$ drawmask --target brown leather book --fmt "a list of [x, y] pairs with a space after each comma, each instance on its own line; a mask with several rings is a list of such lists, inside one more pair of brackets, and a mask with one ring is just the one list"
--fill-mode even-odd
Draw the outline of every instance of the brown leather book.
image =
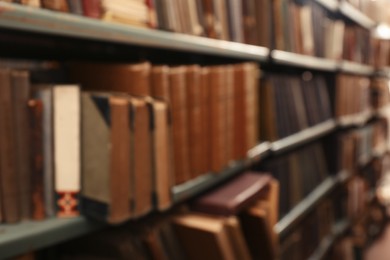
[[278, 130], [278, 126], [276, 120], [276, 113], [277, 113], [276, 109], [277, 103], [275, 97], [274, 83], [271, 78], [265, 78], [262, 83], [262, 87], [260, 90], [260, 110], [262, 111], [260, 119], [260, 129], [261, 134], [260, 135], [262, 140], [267, 140], [274, 141], [279, 138]]
[[213, 1], [211, 0], [202, 0], [203, 13], [205, 24], [205, 33], [207, 37], [212, 38], [218, 38], [219, 34], [218, 35], [218, 30], [216, 27], [216, 17], [215, 17]]
[[210, 138], [211, 144], [210, 148], [211, 158], [211, 170], [214, 172], [220, 172], [223, 168], [227, 166], [227, 155], [226, 142], [227, 138], [226, 131], [227, 122], [226, 117], [226, 90], [224, 84], [224, 70], [222, 66], [215, 66], [208, 68], [210, 69], [209, 80], [209, 84], [210, 120]]
[[83, 15], [83, 9], [82, 0], [67, 0], [67, 1], [69, 8], [69, 12], [73, 14], [82, 15]]
[[2, 216], [3, 221], [7, 223], [14, 223], [20, 220], [20, 196], [18, 186], [18, 178], [16, 168], [14, 134], [13, 125], [14, 127], [14, 113], [12, 108], [11, 75], [11, 71], [7, 69], [0, 69], [0, 85], [2, 86], [0, 89], [0, 120], [2, 123], [0, 126], [0, 158], [1, 188]]
[[83, 8], [83, 12], [84, 16], [92, 18], [97, 18], [97, 19], [101, 18], [102, 14], [102, 11], [101, 0], [82, 0]]
[[241, 225], [236, 216], [231, 216], [225, 220], [225, 227], [228, 233], [228, 235], [234, 254], [234, 259], [246, 260], [250, 260], [252, 259], [242, 231]]
[[201, 116], [202, 118], [201, 123], [202, 137], [201, 141], [202, 153], [201, 163], [202, 167], [202, 173], [207, 173], [211, 171], [211, 134], [210, 130], [211, 130], [209, 122], [210, 122], [210, 105], [211, 107], [210, 100], [209, 91], [210, 83], [209, 79], [210, 75], [210, 69], [207, 67], [203, 67], [201, 70], [201, 80], [200, 89]]
[[260, 84], [259, 86], [260, 78], [260, 71], [257, 64], [253, 63], [244, 63], [245, 73], [244, 81], [245, 91], [245, 105], [246, 120], [245, 124], [246, 128], [245, 137], [246, 135], [246, 146], [245, 148], [246, 152], [253, 147], [258, 144], [259, 140], [259, 92]]
[[69, 8], [68, 4], [66, 0], [41, 0], [41, 3], [44, 8], [49, 9], [56, 11], [65, 12], [69, 12]]
[[132, 150], [133, 166], [132, 165], [133, 177], [134, 205], [133, 212], [135, 217], [140, 217], [150, 212], [152, 208], [153, 179], [152, 168], [152, 142], [151, 135], [152, 137], [151, 124], [151, 115], [145, 99], [130, 97], [129, 101], [133, 116], [132, 130], [133, 136], [133, 146]]
[[187, 66], [186, 73], [186, 92], [187, 96], [186, 98], [188, 106], [187, 114], [188, 120], [188, 133], [189, 147], [190, 169], [190, 175], [192, 179], [204, 173], [202, 167], [202, 157], [204, 150], [202, 150], [202, 121], [201, 98], [201, 92], [200, 88], [201, 80], [201, 67], [197, 65]]
[[273, 239], [271, 233], [272, 226], [270, 224], [267, 220], [267, 211], [256, 206], [254, 206], [246, 210], [240, 214], [240, 220], [243, 230], [244, 235], [248, 245], [252, 258], [253, 259], [259, 259], [270, 260], [274, 259], [275, 255], [274, 249], [272, 243]]
[[226, 110], [225, 114], [226, 124], [226, 130], [225, 128], [226, 134], [226, 160], [228, 163], [241, 158], [239, 158], [234, 156], [234, 129], [235, 131], [234, 124], [235, 103], [234, 86], [234, 73], [233, 66], [227, 65], [224, 68], [224, 81], [225, 81], [224, 85], [226, 96], [225, 95], [226, 100], [225, 105], [226, 103]]
[[246, 157], [245, 142], [245, 91], [243, 81], [244, 83], [244, 76], [243, 65], [239, 64], [234, 66], [234, 100], [233, 128], [233, 157], [236, 159], [242, 159]]
[[235, 215], [249, 205], [257, 200], [263, 193], [267, 191], [271, 177], [266, 174], [260, 174], [257, 172], [245, 172], [222, 186], [215, 189], [196, 199], [191, 205], [194, 210], [211, 214], [224, 215], [226, 216]]
[[41, 220], [45, 218], [44, 184], [44, 162], [45, 158], [43, 156], [43, 130], [42, 123], [43, 109], [43, 105], [42, 100], [32, 99], [28, 101], [28, 106], [30, 122], [30, 138], [31, 156], [30, 160], [31, 170], [31, 199], [32, 219], [37, 220]]
[[173, 142], [174, 166], [175, 183], [180, 184], [186, 182], [191, 178], [190, 173], [189, 142], [188, 133], [188, 111], [187, 109], [188, 105], [186, 101], [187, 94], [186, 90], [187, 90], [185, 78], [185, 74], [186, 68], [182, 66], [183, 67], [172, 67], [170, 70], [170, 90], [171, 110], [172, 120]]
[[29, 162], [30, 161], [29, 120], [27, 106], [27, 102], [30, 96], [30, 90], [29, 73], [26, 71], [11, 71], [12, 89], [12, 100], [14, 116], [13, 124], [14, 123], [13, 129], [15, 141], [14, 141], [16, 153], [16, 162], [17, 160], [16, 169], [18, 178], [18, 182], [20, 198], [20, 209], [21, 219], [25, 220], [31, 218], [31, 198], [30, 200], [31, 192], [31, 168]]
[[152, 133], [151, 137], [152, 143], [153, 172], [154, 192], [156, 196], [157, 208], [160, 210], [166, 210], [171, 204], [171, 189], [174, 185], [173, 170], [171, 161], [172, 155], [172, 145], [170, 135], [170, 127], [168, 115], [168, 107], [165, 102], [156, 100], [147, 100], [151, 110], [152, 126]]
[[230, 246], [229, 235], [225, 227], [224, 219], [207, 215], [193, 214], [189, 214], [178, 217], [174, 220], [174, 227], [178, 238], [188, 258], [195, 260], [202, 259], [225, 260], [231, 260], [235, 259], [232, 247]]
[[150, 77], [151, 75], [151, 96], [154, 98], [162, 100], [168, 103], [168, 107], [170, 103], [170, 91], [169, 93], [170, 87], [169, 70], [170, 68], [166, 65], [162, 65], [160, 66], [154, 66], [152, 67]]
[[69, 64], [69, 68], [72, 79], [78, 82], [87, 90], [106, 90], [122, 92], [136, 96], [148, 96], [151, 94], [150, 89], [150, 78], [151, 64], [147, 62], [138, 63], [136, 64], [121, 64], [99, 63], [85, 63], [81, 62], [79, 63], [73, 63]]
[[82, 159], [83, 174], [82, 177], [83, 188], [82, 193], [82, 200], [83, 212], [88, 215], [113, 223], [118, 223], [123, 222], [131, 217], [131, 207], [132, 195], [130, 186], [132, 182], [131, 177], [130, 145], [131, 141], [130, 130], [130, 125], [131, 115], [129, 109], [127, 97], [120, 97], [102, 93], [92, 93], [84, 92], [82, 96], [82, 138], [83, 142]]

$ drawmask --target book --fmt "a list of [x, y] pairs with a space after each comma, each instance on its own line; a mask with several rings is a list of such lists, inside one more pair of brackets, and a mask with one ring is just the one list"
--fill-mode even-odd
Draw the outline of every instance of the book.
[[133, 182], [132, 190], [134, 195], [133, 214], [134, 217], [141, 217], [148, 213], [152, 210], [153, 175], [152, 168], [152, 160], [153, 156], [152, 149], [152, 138], [151, 113], [146, 100], [142, 98], [130, 97], [129, 100], [130, 109], [133, 116], [132, 123], [131, 122], [133, 139], [133, 146], [131, 151], [133, 164], [132, 169], [134, 173], [132, 178]]
[[43, 152], [43, 102], [40, 100], [36, 100], [32, 99], [28, 101], [28, 105], [30, 124], [31, 156], [30, 160], [31, 172], [31, 209], [32, 219], [37, 220], [43, 220], [46, 216], [45, 201], [44, 178], [44, 170], [45, 160]]
[[222, 215], [224, 216], [235, 215], [239, 212], [258, 199], [262, 193], [264, 193], [271, 178], [268, 174], [260, 174], [257, 172], [245, 172], [224, 185], [205, 194], [194, 201], [191, 205], [192, 209], [200, 212], [204, 212], [210, 214]]
[[2, 86], [0, 96], [0, 105], [2, 108], [0, 112], [0, 121], [4, 123], [0, 125], [0, 154], [1, 192], [2, 220], [6, 223], [14, 223], [19, 221], [21, 216], [20, 213], [21, 210], [20, 205], [20, 195], [18, 187], [18, 179], [15, 154], [16, 150], [14, 144], [14, 133], [13, 129], [14, 125], [13, 121], [15, 120], [12, 104], [12, 91], [11, 70], [7, 69], [0, 69], [0, 83]]
[[29, 123], [27, 105], [26, 105], [31, 94], [30, 85], [30, 75], [28, 71], [24, 70], [14, 70], [11, 72], [12, 90], [12, 106], [14, 118], [13, 122], [14, 136], [14, 143], [16, 152], [15, 156], [16, 164], [16, 173], [18, 177], [18, 182], [20, 198], [20, 212], [22, 220], [30, 219], [31, 215], [31, 175], [30, 154], [30, 142]]
[[53, 91], [54, 143], [55, 180], [57, 217], [73, 217], [79, 215], [80, 172], [81, 165], [80, 164], [80, 90], [78, 85], [55, 85]]
[[170, 92], [169, 90], [170, 97], [173, 140], [174, 169], [175, 183], [177, 185], [185, 182], [190, 179], [190, 166], [188, 128], [188, 114], [187, 91], [185, 75], [187, 67], [181, 66], [180, 67], [171, 67], [169, 76], [170, 82]]
[[177, 217], [174, 220], [174, 228], [177, 236], [185, 252], [188, 259], [234, 259], [233, 249], [230, 244], [229, 236], [224, 224], [224, 219], [219, 219], [221, 218], [206, 215], [194, 214], [193, 213]]
[[132, 189], [132, 182], [131, 139], [132, 137], [130, 127], [131, 116], [127, 98], [103, 93], [84, 92], [81, 96], [82, 112], [82, 167], [82, 190], [81, 192], [83, 213], [106, 221], [110, 223], [121, 223], [127, 220], [132, 216], [131, 207], [131, 203], [133, 198]]
[[43, 169], [43, 178], [45, 207], [45, 212], [47, 217], [51, 217], [55, 216], [56, 211], [55, 207], [54, 190], [54, 175], [55, 177], [54, 168], [54, 146], [53, 119], [53, 85], [33, 85], [32, 87], [33, 97], [41, 101], [43, 106], [42, 117], [42, 128], [43, 134], [42, 138], [43, 144], [43, 152], [42, 150], [44, 160]]
[[172, 202], [171, 195], [171, 189], [174, 184], [174, 180], [172, 162], [172, 144], [170, 136], [171, 125], [169, 119], [169, 113], [167, 104], [163, 101], [151, 100], [148, 103], [151, 112], [152, 126], [152, 132], [151, 141], [152, 145], [153, 181], [155, 201], [159, 210], [165, 210], [169, 208]]

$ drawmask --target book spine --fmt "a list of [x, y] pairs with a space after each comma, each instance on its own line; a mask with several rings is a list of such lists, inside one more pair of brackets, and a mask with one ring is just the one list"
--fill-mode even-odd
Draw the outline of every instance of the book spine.
[[80, 91], [78, 86], [66, 85], [64, 86], [55, 86], [53, 91], [54, 111], [54, 120], [55, 174], [55, 189], [57, 198], [56, 202], [57, 208], [57, 217], [71, 217], [79, 215], [80, 170]]
[[45, 158], [43, 156], [43, 131], [42, 127], [43, 115], [43, 104], [41, 100], [32, 99], [28, 101], [28, 106], [30, 118], [31, 154], [30, 163], [32, 171], [31, 182], [31, 194], [32, 216], [33, 220], [41, 220], [45, 218], [44, 193], [44, 162]]

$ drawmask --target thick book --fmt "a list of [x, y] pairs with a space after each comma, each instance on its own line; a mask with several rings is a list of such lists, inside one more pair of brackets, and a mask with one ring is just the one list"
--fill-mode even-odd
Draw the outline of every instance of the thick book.
[[43, 117], [43, 104], [41, 100], [33, 99], [28, 101], [28, 105], [30, 124], [30, 141], [31, 153], [30, 157], [31, 175], [31, 199], [32, 219], [37, 220], [43, 220], [46, 216], [45, 212], [44, 187], [44, 163], [45, 159], [43, 155], [43, 123], [42, 125]]
[[55, 207], [54, 188], [54, 155], [53, 122], [53, 85], [33, 85], [33, 97], [42, 101], [43, 105], [42, 117], [43, 145], [43, 156], [44, 160], [43, 164], [44, 184], [44, 195], [46, 216], [51, 217], [55, 216], [56, 211]]
[[162, 210], [166, 210], [171, 204], [171, 189], [174, 184], [172, 161], [172, 145], [170, 135], [170, 124], [167, 104], [163, 101], [149, 99], [148, 103], [151, 112], [152, 126], [151, 132], [152, 152], [153, 187], [157, 209]]
[[11, 72], [12, 88], [12, 102], [14, 115], [13, 126], [14, 138], [15, 138], [14, 142], [16, 153], [16, 168], [18, 179], [18, 185], [20, 197], [20, 212], [22, 220], [30, 219], [31, 215], [31, 203], [30, 199], [31, 195], [31, 168], [29, 163], [30, 159], [29, 123], [27, 105], [30, 95], [30, 77], [27, 71], [15, 70]]
[[83, 147], [82, 152], [82, 182], [83, 188], [81, 193], [82, 199], [82, 209], [84, 213], [106, 221], [112, 223], [118, 223], [123, 222], [131, 217], [131, 182], [131, 164], [130, 143], [131, 145], [130, 124], [131, 116], [127, 98], [101, 93], [92, 93], [86, 92], [82, 94], [82, 143]]
[[186, 182], [191, 178], [190, 173], [190, 163], [188, 129], [188, 115], [187, 90], [185, 78], [186, 67], [182, 66], [180, 67], [172, 67], [170, 70], [170, 90], [171, 112], [173, 139], [174, 170], [175, 180], [176, 185]]
[[82, 0], [83, 11], [83, 15], [87, 17], [99, 19], [102, 15], [102, 11], [101, 0]]
[[257, 172], [245, 172], [222, 186], [215, 189], [196, 199], [191, 205], [192, 209], [198, 211], [211, 214], [224, 215], [226, 216], [235, 215], [254, 202], [263, 194], [267, 191], [269, 182], [271, 181], [271, 177], [267, 174], [261, 174]]
[[190, 169], [190, 175], [192, 179], [204, 173], [202, 167], [202, 154], [205, 150], [202, 150], [202, 138], [205, 138], [202, 135], [202, 123], [201, 98], [201, 92], [200, 88], [201, 80], [201, 67], [197, 65], [187, 66], [186, 75], [186, 95], [187, 93], [186, 100], [188, 107], [187, 111], [188, 113], [188, 133], [189, 147]]
[[1, 188], [2, 220], [6, 223], [14, 223], [19, 221], [21, 216], [20, 213], [20, 197], [18, 183], [18, 178], [16, 165], [14, 135], [14, 113], [12, 105], [12, 90], [11, 71], [8, 69], [0, 69], [0, 85], [2, 86], [0, 89], [0, 120], [2, 123], [0, 126], [0, 160]]
[[249, 248], [253, 260], [254, 259], [259, 259], [270, 260], [274, 259], [275, 255], [274, 247], [272, 244], [273, 238], [271, 233], [273, 228], [268, 221], [267, 216], [267, 211], [257, 206], [253, 206], [244, 211], [240, 215], [240, 220], [245, 238]]
[[87, 63], [81, 62], [79, 63], [70, 63], [69, 66], [70, 74], [73, 80], [80, 83], [84, 89], [89, 90], [115, 91], [122, 92], [132, 95], [139, 96], [148, 96], [151, 94], [150, 89], [150, 80], [151, 64], [147, 62], [144, 62], [132, 64], [123, 64], [117, 63], [113, 64], [109, 63]]
[[153, 156], [152, 149], [152, 131], [151, 118], [152, 116], [146, 100], [142, 98], [130, 97], [129, 101], [131, 112], [133, 116], [131, 125], [132, 129], [133, 141], [132, 153], [133, 163], [132, 167], [133, 175], [133, 190], [134, 198], [133, 213], [134, 217], [141, 217], [148, 213], [152, 210], [153, 177], [152, 170], [152, 160]]
[[55, 85], [53, 91], [53, 111], [54, 123], [54, 151], [55, 173], [55, 183], [57, 214], [58, 217], [73, 217], [79, 215], [80, 172], [81, 167], [80, 162], [80, 100], [80, 88], [76, 85]]
[[224, 219], [207, 215], [193, 214], [188, 214], [175, 218], [174, 223], [174, 227], [178, 238], [184, 250], [187, 255], [188, 259], [208, 259], [231, 260], [235, 259], [232, 246], [230, 245], [229, 234], [225, 226]]
[[209, 84], [210, 120], [210, 142], [211, 164], [211, 170], [214, 172], [219, 172], [223, 170], [223, 168], [227, 166], [227, 148], [226, 150], [227, 142], [227, 137], [226, 128], [227, 124], [226, 109], [226, 91], [224, 83], [224, 66], [210, 66], [209, 80]]

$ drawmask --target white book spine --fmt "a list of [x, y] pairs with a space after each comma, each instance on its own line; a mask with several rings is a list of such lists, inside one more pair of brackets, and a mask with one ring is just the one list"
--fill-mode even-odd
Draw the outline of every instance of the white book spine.
[[80, 103], [80, 90], [78, 86], [72, 85], [64, 85], [62, 86], [55, 86], [53, 91], [54, 121], [54, 129], [55, 183], [55, 187], [57, 198], [57, 216], [62, 217], [70, 217], [78, 215], [79, 201], [78, 197], [80, 190]]

